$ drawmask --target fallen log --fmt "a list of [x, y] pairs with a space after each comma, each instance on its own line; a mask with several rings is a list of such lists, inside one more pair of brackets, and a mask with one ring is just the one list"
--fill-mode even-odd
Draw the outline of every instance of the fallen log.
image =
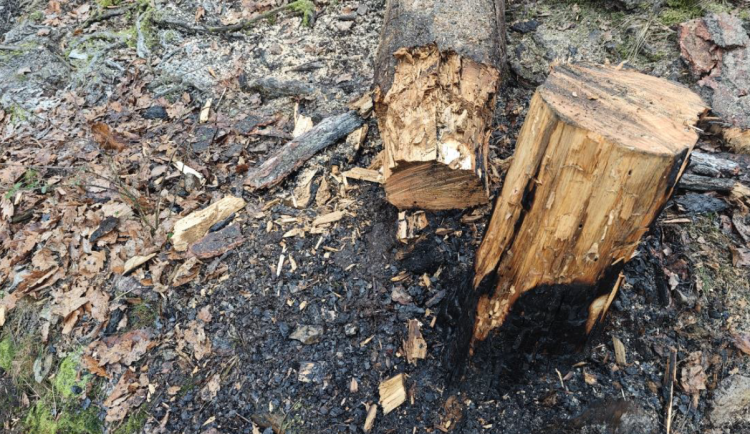
[[262, 164], [249, 170], [243, 185], [256, 189], [269, 188], [279, 183], [319, 151], [336, 142], [362, 125], [364, 119], [356, 110], [351, 110], [342, 114], [327, 118], [305, 133], [295, 138], [277, 150]]
[[680, 85], [636, 72], [596, 66], [557, 65], [532, 98], [527, 116], [519, 135], [514, 156], [475, 262], [473, 286], [478, 297], [473, 324], [472, 342], [482, 341], [494, 329], [502, 325], [511, 328], [533, 348], [546, 339], [564, 353], [579, 348], [603, 318], [623, 278], [620, 272], [671, 195], [687, 163], [687, 158], [698, 138], [694, 125], [707, 108], [699, 97]]
[[385, 149], [384, 169], [385, 189], [388, 201], [400, 208], [416, 207], [435, 210], [467, 207], [487, 202], [488, 198], [486, 166], [488, 143], [497, 90], [501, 80], [505, 54], [504, 2], [500, 0], [436, 0], [426, 3], [407, 0], [388, 0], [375, 67], [375, 110]]

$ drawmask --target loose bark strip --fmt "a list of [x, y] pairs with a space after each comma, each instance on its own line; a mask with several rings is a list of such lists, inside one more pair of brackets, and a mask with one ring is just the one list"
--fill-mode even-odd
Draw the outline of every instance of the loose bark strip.
[[668, 200], [688, 161], [687, 157], [699, 137], [692, 127], [707, 108], [698, 96], [678, 84], [638, 73], [605, 67], [562, 65], [556, 67], [532, 99], [527, 117], [518, 138], [515, 154], [476, 260], [474, 286], [479, 295], [473, 333], [473, 341], [485, 339], [491, 330], [504, 324], [515, 302], [524, 297], [521, 310], [526, 313], [536, 304], [538, 310], [556, 296], [560, 303], [575, 303], [579, 306], [563, 306], [566, 319], [552, 319], [553, 328], [571, 327], [570, 336], [580, 335], [584, 339], [594, 326], [588, 316], [594, 316], [594, 324], [601, 321], [621, 279], [619, 271], [630, 258], [641, 239]]
[[497, 90], [501, 80], [505, 54], [504, 2], [500, 0], [437, 0], [427, 3], [408, 0], [388, 0], [385, 21], [375, 66], [375, 110], [385, 149], [384, 174], [387, 199], [399, 208], [451, 209], [476, 205], [488, 201], [486, 163], [491, 124]]
[[269, 188], [281, 182], [290, 174], [296, 170], [316, 153], [343, 138], [363, 124], [362, 116], [353, 111], [348, 111], [342, 114], [327, 118], [307, 132], [292, 140], [276, 151], [264, 162], [259, 166], [251, 169], [248, 173], [244, 185], [249, 186], [254, 189], [260, 189]]

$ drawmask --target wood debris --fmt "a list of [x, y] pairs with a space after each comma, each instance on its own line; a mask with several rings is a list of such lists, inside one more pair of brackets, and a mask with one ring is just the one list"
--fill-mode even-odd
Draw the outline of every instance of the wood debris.
[[406, 356], [408, 362], [414, 365], [416, 365], [418, 359], [425, 359], [427, 352], [427, 345], [420, 331], [421, 323], [415, 319], [410, 319], [407, 324], [407, 338], [403, 343]]
[[342, 173], [343, 176], [350, 179], [362, 180], [379, 184], [383, 182], [383, 178], [381, 173], [379, 171], [375, 170], [358, 167], [356, 167]]
[[318, 217], [314, 219], [312, 225], [313, 227], [336, 222], [342, 219], [346, 214], [344, 211], [336, 211]]
[[212, 98], [208, 98], [200, 111], [199, 120], [200, 123], [206, 123], [208, 120], [212, 103]]
[[612, 339], [615, 356], [615, 359], [618, 365], [627, 366], [626, 352], [625, 347], [621, 340], [613, 336]]
[[369, 406], [363, 429], [364, 432], [367, 433], [371, 431], [374, 425], [375, 420], [377, 413], [377, 405], [373, 403], [374, 404], [369, 404]]
[[380, 403], [383, 409], [383, 414], [388, 414], [406, 401], [406, 391], [404, 382], [405, 378], [405, 374], [402, 373], [380, 383], [379, 387]]
[[227, 196], [201, 210], [192, 213], [176, 222], [174, 226], [173, 235], [171, 240], [176, 251], [186, 251], [190, 245], [205, 236], [211, 226], [225, 219], [234, 213], [245, 207], [246, 203], [243, 199], [232, 196]]
[[397, 238], [399, 241], [406, 242], [411, 239], [418, 238], [420, 231], [427, 227], [429, 224], [428, 220], [424, 211], [411, 212], [403, 211], [398, 213], [397, 230]]

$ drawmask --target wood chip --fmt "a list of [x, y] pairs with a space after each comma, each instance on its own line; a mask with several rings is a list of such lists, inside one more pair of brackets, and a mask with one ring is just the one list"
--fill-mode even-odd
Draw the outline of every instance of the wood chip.
[[352, 169], [344, 172], [341, 174], [346, 178], [366, 181], [375, 183], [382, 184], [383, 180], [382, 174], [376, 170], [359, 167], [356, 167]]
[[173, 235], [171, 239], [175, 250], [180, 251], [184, 251], [188, 249], [189, 245], [197, 241], [203, 237], [213, 225], [225, 219], [234, 213], [245, 207], [246, 203], [243, 199], [232, 196], [227, 196], [203, 209], [194, 212], [176, 222], [174, 226]]
[[417, 320], [413, 319], [408, 321], [407, 328], [407, 338], [404, 342], [404, 348], [407, 360], [411, 364], [416, 365], [418, 359], [425, 359], [427, 352], [427, 345], [425, 340], [424, 340], [420, 331], [421, 323]]
[[298, 137], [307, 132], [313, 128], [313, 123], [312, 118], [301, 114], [296, 117], [295, 126], [292, 135], [294, 138]]
[[315, 226], [332, 223], [341, 220], [345, 215], [345, 211], [336, 211], [334, 212], [317, 217], [313, 222], [312, 225]]
[[383, 408], [384, 414], [388, 414], [406, 401], [406, 391], [404, 383], [404, 374], [402, 373], [380, 383], [379, 388], [380, 400], [380, 404]]
[[201, 110], [199, 117], [199, 121], [200, 123], [204, 123], [208, 121], [209, 113], [210, 115], [210, 110], [212, 103], [212, 98], [208, 98], [210, 99], [207, 99], [202, 109]]
[[356, 379], [357, 378], [352, 378], [350, 383], [350, 387], [349, 388], [351, 393], [357, 393], [358, 391], [358, 383]]
[[368, 411], [363, 429], [366, 434], [373, 428], [375, 419], [377, 414], [377, 404], [370, 404]]
[[196, 177], [200, 180], [201, 184], [205, 184], [205, 177], [197, 171], [190, 167], [179, 161], [173, 161], [173, 165], [180, 173], [184, 174], [188, 174], [192, 175]]
[[627, 366], [626, 352], [624, 344], [616, 337], [612, 338], [615, 355], [615, 359], [618, 365]]

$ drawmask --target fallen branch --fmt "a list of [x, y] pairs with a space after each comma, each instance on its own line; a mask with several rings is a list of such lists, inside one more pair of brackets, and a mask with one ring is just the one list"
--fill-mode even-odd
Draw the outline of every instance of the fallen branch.
[[249, 171], [244, 184], [255, 189], [269, 188], [279, 183], [316, 153], [341, 139], [363, 124], [363, 118], [355, 111], [349, 111], [342, 114], [327, 118], [307, 132], [289, 142], [271, 155], [265, 162]]

